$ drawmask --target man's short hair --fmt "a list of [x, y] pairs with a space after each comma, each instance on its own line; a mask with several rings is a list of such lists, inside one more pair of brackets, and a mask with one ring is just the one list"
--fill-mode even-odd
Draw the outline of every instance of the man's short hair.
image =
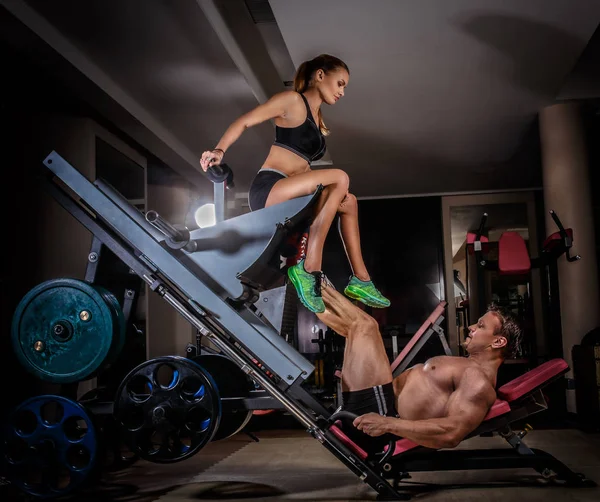
[[500, 330], [497, 332], [507, 339], [507, 344], [504, 348], [503, 353], [504, 358], [509, 359], [517, 357], [521, 355], [521, 349], [522, 331], [513, 313], [508, 309], [493, 303], [488, 306], [488, 311], [494, 314], [500, 322]]

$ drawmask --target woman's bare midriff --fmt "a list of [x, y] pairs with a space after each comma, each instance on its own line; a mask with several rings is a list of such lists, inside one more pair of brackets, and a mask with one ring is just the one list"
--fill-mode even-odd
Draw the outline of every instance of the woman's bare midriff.
[[274, 145], [273, 144], [266, 159], [261, 168], [266, 168], [275, 169], [289, 176], [287, 177], [308, 172], [311, 170], [308, 162], [298, 155], [284, 148]]

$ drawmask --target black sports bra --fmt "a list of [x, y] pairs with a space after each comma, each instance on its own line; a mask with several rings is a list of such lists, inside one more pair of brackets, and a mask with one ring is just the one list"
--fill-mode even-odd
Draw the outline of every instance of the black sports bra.
[[300, 93], [306, 107], [307, 113], [307, 117], [304, 123], [297, 127], [282, 127], [276, 126], [276, 138], [274, 144], [285, 149], [289, 150], [298, 155], [310, 163], [320, 159], [325, 154], [326, 148], [325, 139], [314, 119], [307, 101], [304, 95]]

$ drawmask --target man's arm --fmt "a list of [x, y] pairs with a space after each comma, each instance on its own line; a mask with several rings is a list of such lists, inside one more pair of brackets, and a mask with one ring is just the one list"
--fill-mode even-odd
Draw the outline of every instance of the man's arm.
[[387, 432], [410, 440], [420, 445], [434, 449], [456, 447], [469, 433], [476, 429], [483, 420], [496, 399], [496, 395], [492, 386], [480, 371], [474, 370], [466, 370], [458, 386], [449, 399], [447, 415], [441, 418], [418, 420], [408, 420], [390, 417], [385, 417], [372, 413], [357, 418], [354, 422], [355, 427], [372, 436], [379, 436]]

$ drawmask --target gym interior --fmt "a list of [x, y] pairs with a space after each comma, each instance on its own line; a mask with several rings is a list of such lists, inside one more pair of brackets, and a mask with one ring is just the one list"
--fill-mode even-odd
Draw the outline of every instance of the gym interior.
[[[51, 500], [130, 501], [237, 500], [506, 500], [598, 500], [600, 494], [600, 310], [599, 305], [600, 161], [600, 3], [591, 0], [305, 1], [267, 0], [88, 1], [0, 0], [0, 21], [3, 221], [6, 225], [1, 280], [0, 380], [3, 384], [0, 501]], [[306, 245], [306, 230], [318, 192], [255, 212], [248, 207], [248, 190], [273, 141], [273, 124], [267, 122], [247, 130], [227, 154], [225, 165], [207, 174], [198, 167], [202, 151], [213, 147], [232, 120], [289, 87], [299, 63], [324, 52], [346, 60], [352, 79], [340, 103], [322, 111], [330, 131], [325, 156], [311, 167], [343, 169], [358, 200], [362, 249], [372, 279], [391, 302], [389, 309], [362, 308], [376, 319], [394, 375], [438, 355], [465, 357], [464, 339], [491, 302], [510, 309], [524, 332], [520, 351], [498, 369], [497, 400], [480, 426], [455, 448], [430, 449], [397, 437], [379, 455], [366, 454], [345, 435], [334, 415], [340, 407], [344, 339], [300, 303], [284, 272]], [[332, 226], [324, 249], [323, 272], [339, 292], [351, 274], [337, 225]]]

